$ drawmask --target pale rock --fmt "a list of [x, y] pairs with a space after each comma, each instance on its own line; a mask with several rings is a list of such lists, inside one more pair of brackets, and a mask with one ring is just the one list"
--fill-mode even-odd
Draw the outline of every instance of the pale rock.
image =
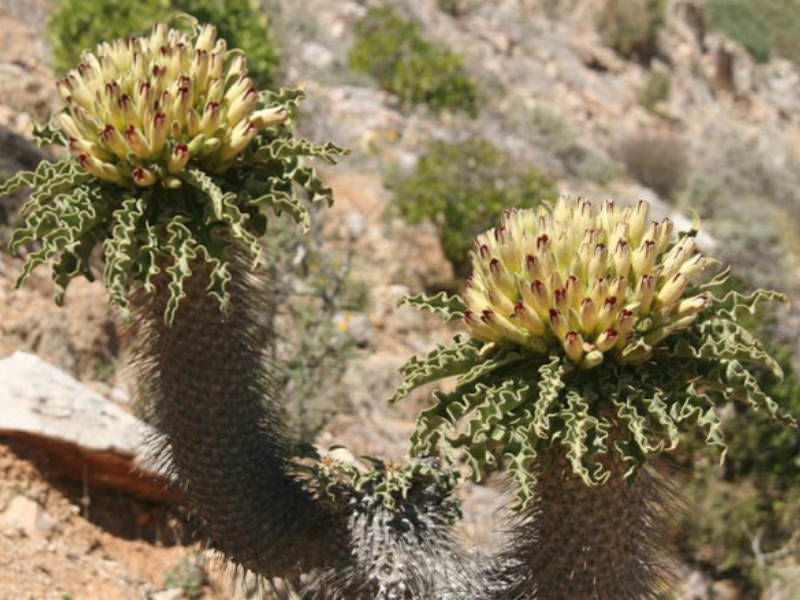
[[31, 354], [17, 351], [10, 357], [0, 360], [0, 405], [3, 409], [0, 419], [0, 432], [25, 432], [31, 434], [50, 437], [73, 443], [90, 450], [111, 450], [134, 455], [143, 438], [152, 431], [140, 421], [101, 396], [93, 392], [69, 375]]
[[351, 239], [357, 239], [363, 235], [367, 226], [365, 216], [358, 212], [350, 212], [344, 216], [343, 223]]
[[712, 593], [712, 598], [715, 600], [740, 600], [741, 595], [739, 590], [733, 581], [729, 580], [722, 580], [714, 582], [711, 589]]
[[184, 598], [184, 594], [183, 589], [179, 588], [174, 588], [160, 591], [150, 594], [150, 600], [180, 600]]
[[324, 69], [329, 68], [334, 61], [335, 57], [332, 51], [321, 44], [313, 41], [309, 41], [304, 44], [301, 51], [301, 56], [304, 62], [318, 69]]
[[57, 521], [37, 503], [27, 497], [20, 495], [13, 498], [4, 512], [0, 516], [0, 530], [21, 532], [26, 536], [32, 538], [49, 536], [57, 525]]
[[678, 591], [677, 596], [678, 600], [711, 600], [709, 593], [710, 581], [707, 575], [694, 569], [682, 583]]

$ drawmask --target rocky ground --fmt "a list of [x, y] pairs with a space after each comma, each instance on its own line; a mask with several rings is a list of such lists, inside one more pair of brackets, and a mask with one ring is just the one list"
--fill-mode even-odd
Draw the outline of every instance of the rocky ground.
[[[649, 74], [642, 66], [622, 59], [603, 45], [591, 25], [592, 1], [571, 0], [558, 3], [517, 0], [465, 3], [470, 8], [458, 19], [441, 12], [434, 0], [399, 0], [393, 4], [422, 22], [428, 35], [464, 55], [468, 70], [481, 82], [484, 105], [477, 120], [455, 115], [435, 116], [423, 109], [401, 110], [394, 98], [345, 68], [354, 22], [365, 12], [367, 3], [348, 0], [267, 1], [281, 33], [286, 80], [305, 87], [308, 97], [300, 123], [304, 134], [316, 140], [332, 139], [354, 151], [338, 166], [324, 171], [337, 199], [324, 221], [323, 237], [332, 248], [352, 247], [351, 277], [370, 293], [363, 311], [337, 317], [360, 340], [340, 380], [347, 397], [315, 440], [322, 448], [343, 442], [355, 453], [403, 459], [414, 412], [425, 400], [420, 393], [398, 408], [384, 403], [399, 380], [397, 369], [410, 354], [423, 352], [453, 334], [430, 317], [396, 305], [400, 297], [447, 280], [451, 273], [432, 227], [409, 226], [393, 215], [384, 176], [388, 168], [411, 169], [431, 139], [460, 139], [478, 132], [526, 162], [534, 162], [558, 177], [561, 191], [630, 200], [644, 197], [686, 222], [690, 197], [667, 200], [626, 175], [617, 158], [624, 139], [641, 134], [676, 137], [686, 144], [692, 164], [704, 174], [737, 169], [746, 180], [761, 177], [776, 181], [773, 203], [759, 203], [757, 196], [731, 198], [731, 209], [711, 222], [712, 238], [705, 241], [760, 276], [757, 282], [800, 293], [798, 264], [800, 197], [800, 72], [780, 58], [758, 67], [740, 47], [712, 33], [702, 45], [680, 16], [680, 2], [671, 2], [661, 61], [672, 71], [672, 95], [655, 114], [639, 105], [636, 96]], [[225, 566], [202, 550], [193, 525], [178, 503], [149, 501], [65, 475], [60, 461], [40, 443], [6, 434], [0, 437], [0, 599], [109, 599], [246, 598], [259, 596], [248, 580], [233, 585]], [[64, 308], [54, 307], [48, 271], [42, 269], [19, 291], [12, 287], [21, 263], [19, 258], [0, 253], [0, 357], [24, 349], [71, 374], [91, 389], [130, 411], [123, 369], [127, 335], [119, 317], [109, 308], [99, 283], [74, 282]], [[50, 2], [0, 0], [0, 173], [32, 167], [42, 156], [29, 142], [32, 125], [57, 108], [44, 29]], [[499, 542], [490, 525], [503, 522], [502, 482], [465, 488], [464, 539], [485, 548]], [[682, 581], [680, 600], [745, 599], [733, 583], [678, 565]], [[763, 600], [799, 598], [797, 567], [792, 560], [785, 565], [785, 578]], [[714, 56], [720, 47], [734, 56], [733, 80], [721, 81]], [[797, 314], [784, 314], [787, 340], [795, 338]], [[741, 169], [729, 160], [735, 151], [750, 161]], [[757, 215], [758, 227], [749, 229], [740, 223]], [[5, 222], [13, 207], [6, 203], [0, 214]], [[769, 243], [773, 254], [758, 254]], [[560, 5], [559, 15], [544, 9]]]

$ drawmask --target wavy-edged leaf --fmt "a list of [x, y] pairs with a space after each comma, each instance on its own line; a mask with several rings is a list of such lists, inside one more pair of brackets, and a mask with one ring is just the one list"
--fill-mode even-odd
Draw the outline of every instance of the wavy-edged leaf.
[[19, 171], [0, 185], [0, 197], [8, 195], [20, 189], [30, 188], [39, 192], [41, 198], [51, 196], [56, 192], [50, 191], [64, 185], [73, 186], [92, 178], [86, 172], [80, 169], [71, 157], [57, 162], [41, 161], [34, 171]]
[[598, 460], [591, 460], [598, 454], [603, 454], [607, 452], [606, 442], [611, 425], [606, 419], [591, 414], [591, 404], [588, 398], [576, 390], [568, 389], [566, 393], [566, 404], [559, 413], [563, 423], [563, 429], [557, 433], [557, 438], [567, 449], [566, 457], [570, 463], [574, 474], [581, 478], [587, 486], [601, 485], [606, 482], [612, 473]]
[[561, 357], [553, 354], [548, 362], [541, 365], [538, 370], [538, 387], [539, 393], [534, 409], [532, 426], [535, 434], [542, 439], [550, 439], [552, 433], [551, 426], [551, 421], [558, 411], [557, 406], [560, 394], [566, 383], [564, 377], [567, 369]]
[[52, 145], [67, 146], [69, 142], [69, 138], [60, 128], [52, 127], [50, 123], [48, 123], [43, 126], [34, 125], [33, 130], [33, 137], [36, 143], [39, 147], [43, 147]]
[[147, 206], [146, 199], [139, 197], [128, 197], [123, 200], [120, 208], [113, 212], [112, 217], [114, 224], [112, 228], [111, 235], [103, 244], [105, 263], [103, 277], [111, 300], [127, 315], [130, 277], [136, 263], [139, 246], [137, 239], [137, 233], [140, 227], [140, 223], [145, 213]]
[[479, 361], [482, 343], [476, 340], [470, 339], [461, 342], [457, 337], [453, 346], [438, 345], [424, 357], [412, 356], [400, 369], [405, 378], [390, 400], [393, 403], [403, 398], [416, 388], [424, 384], [467, 371]]
[[739, 312], [744, 311], [750, 314], [755, 314], [759, 304], [763, 302], [787, 302], [788, 300], [785, 294], [776, 291], [760, 289], [746, 295], [736, 291], [730, 291], [720, 298], [712, 295], [707, 310], [708, 313], [730, 320], [735, 321]]
[[450, 322], [455, 321], [463, 317], [466, 307], [461, 298], [457, 295], [451, 295], [444, 291], [441, 291], [432, 296], [422, 293], [412, 296], [405, 296], [399, 301], [398, 306], [407, 305], [422, 310], [441, 315], [446, 322]]

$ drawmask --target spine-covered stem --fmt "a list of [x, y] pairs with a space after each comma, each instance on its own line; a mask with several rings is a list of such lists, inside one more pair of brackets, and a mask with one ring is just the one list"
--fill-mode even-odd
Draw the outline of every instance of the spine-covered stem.
[[134, 363], [138, 376], [138, 398], [152, 424], [158, 429], [165, 463], [184, 489], [190, 508], [205, 521], [212, 544], [237, 564], [265, 576], [293, 578], [314, 568], [329, 566], [350, 556], [345, 520], [337, 517], [287, 472], [288, 444], [282, 430], [263, 350], [256, 343], [255, 310], [269, 310], [257, 284], [238, 258], [231, 263], [230, 310], [223, 315], [217, 301], [208, 295], [208, 268], [198, 260], [183, 285], [185, 296], [171, 326], [164, 323], [164, 309], [169, 295], [165, 285], [157, 284], [156, 294], [143, 294], [137, 305], [138, 353]]
[[612, 448], [605, 460], [612, 473], [606, 484], [590, 487], [576, 475], [563, 454], [541, 473], [530, 506], [519, 517], [508, 545], [498, 562], [505, 567], [497, 582], [496, 600], [511, 598], [515, 600], [573, 600], [578, 598], [596, 600], [636, 600], [655, 599], [664, 587], [667, 573], [661, 553], [668, 522], [668, 510], [676, 504], [675, 495], [657, 469], [651, 466], [640, 469], [632, 480], [622, 479], [627, 467]]

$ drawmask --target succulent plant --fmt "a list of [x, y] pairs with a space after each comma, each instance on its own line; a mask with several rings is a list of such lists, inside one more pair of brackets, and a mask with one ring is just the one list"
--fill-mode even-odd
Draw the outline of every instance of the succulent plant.
[[191, 161], [204, 170], [213, 173], [221, 173], [227, 170], [260, 130], [284, 120], [290, 115], [284, 105], [256, 110], [260, 96], [248, 74], [244, 55], [228, 52], [225, 40], [217, 39], [215, 26], [205, 25], [194, 39], [188, 34], [157, 24], [149, 37], [121, 39], [99, 45], [95, 53], [84, 54], [80, 65], [58, 83], [58, 89], [68, 108], [57, 117], [62, 130], [69, 138], [69, 148], [86, 171], [101, 179], [122, 185], [179, 187], [184, 183], [178, 176]]
[[608, 201], [599, 208], [586, 201], [562, 198], [553, 205], [534, 210], [508, 210], [499, 226], [478, 236], [472, 250], [473, 276], [466, 282], [463, 297], [411, 297], [410, 303], [462, 321], [469, 336], [449, 347], [439, 346], [424, 358], [413, 357], [404, 367], [405, 381], [395, 396], [396, 400], [421, 384], [456, 375], [457, 387], [449, 393], [434, 392], [435, 404], [421, 414], [412, 442], [416, 454], [425, 456], [440, 447], [466, 449], [475, 477], [506, 464], [518, 484], [519, 500], [523, 505], [532, 499], [538, 473], [552, 452], [565, 451], [574, 473], [590, 485], [603, 484], [612, 474], [605, 464], [609, 452], [618, 453], [627, 466], [624, 475], [631, 478], [649, 455], [676, 448], [682, 423], [693, 420], [705, 431], [707, 442], [725, 448], [716, 406], [737, 395], [779, 417], [779, 407], [763, 392], [748, 365], [764, 366], [780, 378], [780, 367], [735, 317], [738, 310], [752, 310], [758, 301], [784, 298], [779, 293], [759, 291], [747, 297], [733, 292], [717, 298], [713, 290], [727, 279], [727, 270], [703, 282], [703, 273], [716, 262], [697, 250], [696, 229], [673, 236], [673, 223], [648, 221], [649, 207], [645, 201], [624, 209]]
[[672, 221], [648, 222], [649, 205], [642, 201], [634, 208], [620, 209], [610, 200], [598, 211], [587, 201], [573, 202], [561, 199], [552, 210], [507, 210], [499, 226], [478, 236], [472, 258], [474, 275], [465, 283], [464, 298], [467, 306], [463, 322], [472, 337], [499, 345], [513, 343], [545, 355], [560, 348], [581, 369], [597, 368], [607, 356], [624, 365], [645, 362], [652, 354], [652, 346], [675, 331], [689, 327], [709, 302], [709, 294], [700, 292], [684, 298], [690, 279], [716, 262], [699, 254], [694, 237], [688, 235], [671, 245]]
[[[101, 243], [105, 259], [104, 278], [113, 302], [125, 309], [130, 303], [138, 331], [132, 356], [141, 413], [158, 432], [152, 444], [166, 470], [184, 487], [187, 504], [198, 515], [215, 547], [236, 564], [271, 581], [282, 578], [308, 600], [466, 599], [654, 598], [662, 574], [653, 552], [664, 521], [667, 487], [648, 457], [676, 448], [681, 425], [693, 420], [702, 428], [709, 443], [724, 446], [717, 406], [737, 397], [793, 423], [761, 388], [752, 365], [780, 374], [780, 367], [737, 319], [737, 312], [782, 295], [772, 292], [715, 294], [728, 274], [704, 275], [714, 261], [698, 252], [694, 230], [674, 235], [671, 222], [649, 223], [646, 203], [624, 209], [565, 198], [538, 210], [508, 210], [500, 226], [479, 236], [472, 251], [473, 274], [461, 299], [443, 294], [409, 298], [406, 302], [462, 322], [469, 335], [407, 362], [396, 398], [429, 381], [455, 376], [454, 388], [433, 393], [434, 405], [420, 415], [412, 440], [413, 461], [401, 467], [373, 459], [373, 469], [364, 471], [299, 450], [286, 435], [271, 362], [264, 357], [264, 341], [276, 332], [256, 333], [263, 312], [275, 314], [257, 266], [268, 213], [285, 211], [302, 223], [309, 221], [306, 205], [294, 193], [301, 187], [312, 201], [331, 201], [331, 192], [302, 160], [309, 155], [332, 161], [343, 151], [331, 143], [321, 146], [293, 138], [290, 115], [299, 92], [255, 92], [242, 55], [216, 39], [213, 27], [196, 27], [192, 36], [157, 25], [149, 37], [102, 44], [58, 85], [67, 103], [56, 123], [35, 132], [39, 142], [68, 147], [72, 156], [16, 175], [0, 186], [0, 196], [25, 187], [33, 189], [12, 244], [33, 243], [18, 284], [38, 265], [53, 259], [58, 301], [73, 276], [91, 277], [90, 254]], [[475, 476], [505, 466], [517, 483], [520, 514], [506, 548], [489, 559], [459, 549], [450, 526], [460, 513], [452, 492], [458, 475], [435, 455], [465, 449]]]
[[65, 145], [73, 156], [55, 163], [43, 163], [33, 172], [19, 173], [0, 186], [0, 196], [26, 186], [34, 191], [23, 210], [27, 221], [12, 237], [12, 249], [34, 239], [42, 242], [41, 248], [30, 254], [18, 282], [22, 283], [34, 267], [57, 257], [53, 270], [57, 301], [61, 303], [67, 283], [77, 274], [92, 278], [88, 257], [99, 242], [105, 254], [104, 278], [114, 303], [127, 309], [131, 279], [140, 281], [152, 292], [154, 278], [164, 270], [169, 274], [171, 297], [164, 316], [171, 321], [183, 295], [182, 282], [189, 273], [188, 263], [200, 255], [213, 266], [209, 291], [223, 306], [227, 303], [228, 251], [233, 243], [246, 246], [254, 260], [258, 258], [269, 211], [287, 212], [300, 222], [308, 222], [307, 209], [292, 191], [295, 184], [305, 189], [312, 202], [332, 200], [330, 190], [323, 185], [311, 167], [301, 162], [304, 156], [317, 156], [333, 163], [342, 150], [331, 143], [321, 146], [293, 138], [290, 115], [302, 94], [296, 91], [257, 91], [248, 75], [246, 58], [237, 49], [229, 50], [212, 25], [196, 26], [192, 35], [158, 24], [149, 36], [100, 44], [94, 52], [85, 52], [81, 64], [57, 84], [67, 107], [53, 119], [58, 127], [48, 126], [35, 132], [39, 143]]

